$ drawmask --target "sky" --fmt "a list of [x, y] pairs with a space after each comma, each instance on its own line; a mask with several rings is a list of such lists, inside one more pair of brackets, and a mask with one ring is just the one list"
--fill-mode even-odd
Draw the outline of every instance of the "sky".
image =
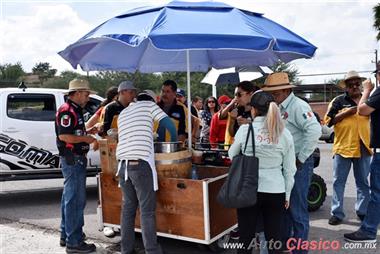
[[[370, 0], [345, 1], [299, 0], [276, 1], [260, 0], [220, 0], [220, 1], [240, 8], [264, 14], [264, 16], [286, 27], [318, 47], [315, 56], [311, 59], [301, 59], [290, 62], [302, 75], [328, 73], [343, 73], [350, 70], [363, 71], [374, 70], [375, 50], [380, 50], [380, 44], [376, 40], [376, 32], [373, 26], [373, 13], [372, 8], [379, 2]], [[73, 70], [70, 64], [60, 57], [57, 53], [76, 41], [99, 24], [129, 9], [141, 6], [160, 5], [169, 2], [164, 0], [138, 1], [116, 0], [105, 1], [98, 0], [88, 1], [84, 0], [78, 1], [40, 1], [0, 0], [0, 64], [20, 62], [26, 72], [30, 72], [33, 66], [39, 62], [49, 62], [51, 66], [60, 72], [66, 70]], [[337, 75], [313, 76], [299, 76], [304, 84], [315, 83], [322, 83], [334, 78], [343, 78], [344, 74]], [[370, 77], [370, 73], [361, 73], [365, 77]]]

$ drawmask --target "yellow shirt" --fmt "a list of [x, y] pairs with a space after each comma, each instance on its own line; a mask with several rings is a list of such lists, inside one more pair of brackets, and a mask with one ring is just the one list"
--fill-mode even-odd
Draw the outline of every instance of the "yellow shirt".
[[[333, 154], [338, 154], [346, 158], [361, 158], [361, 150], [360, 152], [361, 143], [365, 146], [369, 154], [373, 154], [369, 146], [370, 138], [370, 131], [369, 116], [362, 116], [357, 113], [345, 118], [339, 122], [334, 125], [334, 131], [335, 135], [333, 147]], [[333, 99], [330, 103], [324, 121], [330, 126], [333, 118], [339, 113], [346, 111], [349, 107], [356, 106], [356, 103], [351, 100], [348, 95], [344, 94]]]

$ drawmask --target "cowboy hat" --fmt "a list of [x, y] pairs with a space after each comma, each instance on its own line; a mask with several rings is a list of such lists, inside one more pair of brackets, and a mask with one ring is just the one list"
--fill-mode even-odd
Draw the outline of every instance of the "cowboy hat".
[[90, 89], [90, 86], [88, 81], [83, 79], [74, 79], [69, 82], [69, 88], [67, 92], [65, 93], [67, 94], [71, 92], [78, 91], [87, 91], [91, 93], [89, 94], [96, 94], [97, 92]]
[[275, 73], [269, 74], [264, 83], [264, 85], [261, 89], [264, 91], [272, 91], [285, 89], [289, 89], [295, 87], [295, 85], [290, 84], [288, 74], [284, 72], [279, 72]]
[[360, 77], [359, 73], [353, 70], [348, 72], [347, 73], [344, 78], [344, 79], [339, 82], [338, 85], [339, 86], [342, 88], [345, 88], [346, 86], [346, 81], [353, 79], [361, 79], [359, 80], [364, 81], [365, 79], [364, 77]]

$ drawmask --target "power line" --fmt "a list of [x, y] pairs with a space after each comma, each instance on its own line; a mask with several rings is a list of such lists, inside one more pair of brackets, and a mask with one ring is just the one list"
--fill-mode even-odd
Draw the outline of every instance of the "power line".
[[[309, 74], [303, 74], [297, 75], [298, 77], [315, 76], [320, 76], [337, 75], [343, 75], [347, 73], [348, 72], [337, 72], [333, 73], [325, 73]], [[359, 73], [369, 73], [373, 72], [373, 70], [367, 71], [356, 71]]]

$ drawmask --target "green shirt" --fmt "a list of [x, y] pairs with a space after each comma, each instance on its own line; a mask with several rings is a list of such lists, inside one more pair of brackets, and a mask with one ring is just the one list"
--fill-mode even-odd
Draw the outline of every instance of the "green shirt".
[[[269, 143], [269, 135], [267, 130], [264, 126], [265, 117], [255, 117], [252, 124], [254, 129], [256, 154], [259, 160], [259, 169], [258, 192], [271, 193], [286, 193], [286, 200], [289, 201], [292, 188], [294, 184], [294, 175], [296, 171], [295, 156], [293, 138], [289, 131], [285, 127], [282, 133], [277, 144]], [[235, 136], [235, 139], [229, 150], [229, 157], [232, 158], [244, 150], [249, 124], [241, 125]], [[247, 148], [244, 154], [249, 155], [253, 154], [251, 137], [247, 144]]]
[[286, 123], [286, 128], [289, 130], [293, 137], [296, 156], [300, 162], [304, 163], [307, 158], [312, 154], [316, 147], [319, 139], [321, 135], [321, 127], [316, 118], [311, 108], [308, 103], [297, 97], [292, 92], [280, 105], [281, 114]]

